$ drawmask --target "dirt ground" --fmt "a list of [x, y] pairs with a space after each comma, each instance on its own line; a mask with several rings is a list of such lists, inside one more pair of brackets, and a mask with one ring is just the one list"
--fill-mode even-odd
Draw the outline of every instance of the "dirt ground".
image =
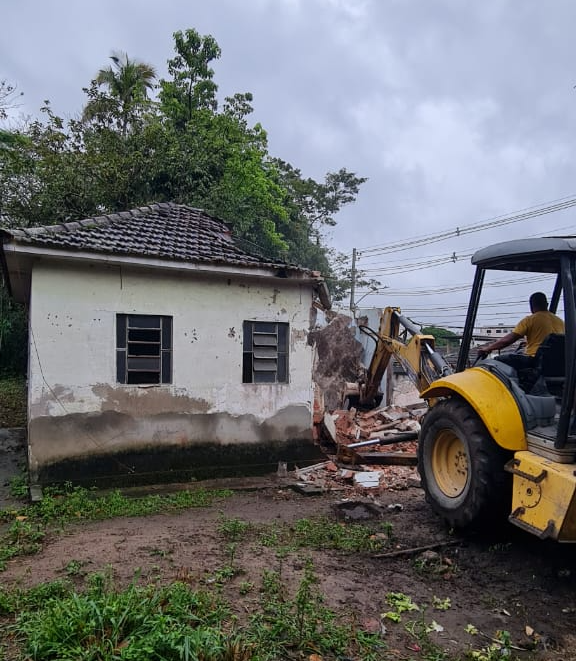
[[[510, 632], [514, 646], [537, 645], [532, 653], [513, 652], [521, 658], [565, 661], [576, 658], [575, 614], [576, 610], [576, 573], [573, 548], [541, 542], [508, 525], [485, 536], [453, 537], [425, 503], [421, 489], [414, 486], [399, 490], [384, 491], [367, 500], [382, 506], [385, 520], [391, 522], [394, 539], [392, 550], [404, 550], [439, 543], [450, 542], [431, 553], [410, 553], [393, 557], [376, 558], [367, 553], [352, 555], [335, 551], [298, 551], [282, 560], [282, 575], [286, 584], [294, 590], [303, 574], [303, 556], [311, 557], [328, 605], [341, 612], [357, 614], [359, 626], [378, 631], [384, 622], [389, 649], [397, 650], [397, 659], [423, 659], [414, 651], [414, 640], [405, 629], [407, 624], [419, 615], [405, 613], [401, 624], [380, 618], [390, 608], [386, 602], [386, 593], [401, 592], [425, 609], [424, 619], [437, 622], [444, 630], [430, 636], [455, 658], [472, 645], [477, 649], [489, 644], [497, 629]], [[307, 517], [324, 516], [336, 518], [336, 505], [351, 494], [342, 492], [304, 495], [289, 487], [290, 477], [281, 479], [273, 477], [250, 483], [250, 489], [242, 488], [208, 508], [192, 509], [176, 515], [115, 519], [69, 527], [65, 533], [49, 538], [40, 554], [13, 559], [0, 577], [4, 585], [30, 585], [68, 576], [71, 561], [83, 571], [73, 578], [81, 585], [83, 572], [92, 573], [111, 565], [119, 582], [128, 583], [140, 567], [143, 578], [164, 581], [184, 580], [197, 587], [206, 586], [208, 577], [227, 563], [225, 543], [217, 528], [223, 516], [257, 523], [290, 522]], [[224, 592], [242, 615], [250, 612], [259, 600], [258, 589], [239, 597], [238, 583], [249, 581], [260, 586], [263, 569], [280, 569], [274, 550], [247, 540], [239, 544], [236, 563], [244, 572], [224, 585]], [[451, 599], [448, 610], [434, 610], [434, 597], [441, 600]], [[475, 637], [464, 630], [470, 623], [480, 631]]]

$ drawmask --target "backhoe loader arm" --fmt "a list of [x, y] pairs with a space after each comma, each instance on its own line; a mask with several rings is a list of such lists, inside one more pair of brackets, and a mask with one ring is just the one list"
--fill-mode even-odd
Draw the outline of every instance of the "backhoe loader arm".
[[383, 376], [392, 358], [397, 358], [420, 393], [438, 378], [453, 373], [452, 367], [434, 349], [435, 338], [431, 335], [421, 334], [416, 326], [408, 319], [402, 316], [399, 308], [387, 307], [382, 313], [378, 332], [361, 325], [360, 330], [374, 339], [377, 344], [367, 372], [366, 381], [359, 387], [359, 405], [370, 406], [376, 399]]

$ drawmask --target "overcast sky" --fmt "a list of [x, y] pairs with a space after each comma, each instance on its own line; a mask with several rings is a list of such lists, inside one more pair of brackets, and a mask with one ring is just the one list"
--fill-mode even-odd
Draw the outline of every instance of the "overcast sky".
[[[43, 99], [50, 99], [56, 112], [73, 117], [84, 104], [83, 90], [114, 49], [154, 64], [162, 75], [173, 48], [172, 32], [192, 28], [215, 37], [223, 52], [215, 67], [221, 97], [244, 90], [254, 93], [255, 116], [268, 132], [271, 153], [299, 167], [305, 175], [321, 179], [326, 172], [344, 167], [368, 178], [355, 205], [343, 212], [329, 240], [336, 249], [350, 253], [354, 246], [360, 251], [359, 267], [375, 269], [403, 267], [380, 274], [384, 295], [365, 297], [363, 305], [399, 305], [417, 321], [454, 326], [461, 325], [465, 311], [448, 309], [466, 302], [466, 293], [441, 293], [449, 286], [470, 284], [473, 274], [468, 255], [477, 248], [512, 237], [576, 233], [575, 210], [542, 217], [390, 254], [368, 254], [368, 249], [466, 226], [552, 200], [576, 195], [576, 158], [573, 147], [576, 135], [576, 2], [570, 0], [314, 0], [100, 0], [3, 0], [0, 76], [16, 84], [24, 94], [19, 112], [36, 116]], [[493, 320], [510, 324], [528, 310], [522, 294], [495, 287], [491, 301], [508, 303], [492, 310]], [[526, 292], [540, 288], [549, 291], [549, 284], [528, 283]], [[455, 253], [457, 261], [444, 264], [442, 260]], [[440, 261], [434, 268], [421, 268], [434, 261]], [[421, 296], [404, 295], [417, 289]]]

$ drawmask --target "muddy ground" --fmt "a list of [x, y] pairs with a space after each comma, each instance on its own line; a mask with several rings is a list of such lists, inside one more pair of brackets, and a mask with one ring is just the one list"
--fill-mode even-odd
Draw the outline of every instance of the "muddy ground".
[[[425, 503], [421, 489], [413, 486], [399, 490], [386, 490], [367, 500], [382, 506], [385, 520], [391, 522], [393, 538], [392, 552], [448, 542], [437, 549], [438, 555], [413, 553], [377, 559], [368, 553], [350, 555], [339, 551], [295, 551], [282, 561], [282, 575], [287, 586], [294, 590], [303, 574], [303, 556], [311, 557], [328, 605], [341, 612], [357, 614], [359, 626], [378, 631], [384, 623], [388, 644], [399, 659], [422, 659], [414, 649], [415, 640], [405, 628], [418, 614], [404, 615], [401, 624], [381, 619], [381, 614], [391, 609], [386, 603], [386, 593], [401, 592], [425, 609], [424, 618], [429, 622], [435, 620], [444, 630], [430, 635], [457, 659], [468, 647], [483, 648], [498, 629], [510, 632], [515, 647], [536, 646], [532, 653], [513, 652], [521, 658], [559, 660], [576, 659], [576, 638], [574, 630], [576, 607], [576, 572], [573, 547], [543, 543], [508, 525], [483, 536], [453, 537]], [[204, 589], [215, 572], [227, 564], [226, 544], [218, 530], [223, 515], [255, 523], [290, 522], [306, 517], [337, 517], [335, 506], [346, 497], [358, 498], [358, 494], [342, 492], [304, 495], [290, 488], [290, 477], [281, 479], [273, 477], [250, 483], [209, 508], [193, 509], [180, 514], [108, 520], [69, 527], [64, 534], [50, 536], [39, 554], [12, 560], [1, 577], [3, 584], [29, 585], [70, 575], [70, 563], [83, 569], [72, 578], [81, 586], [82, 574], [98, 571], [110, 564], [120, 582], [128, 583], [140, 567], [143, 580], [184, 581]], [[242, 617], [256, 607], [263, 569], [280, 569], [274, 549], [266, 548], [248, 536], [239, 545], [235, 562], [244, 572], [224, 584], [223, 590]], [[448, 610], [434, 610], [434, 597], [441, 601], [451, 598]], [[250, 581], [257, 587], [252, 591], [242, 595], [239, 584]], [[464, 630], [470, 623], [480, 631], [475, 637]]]

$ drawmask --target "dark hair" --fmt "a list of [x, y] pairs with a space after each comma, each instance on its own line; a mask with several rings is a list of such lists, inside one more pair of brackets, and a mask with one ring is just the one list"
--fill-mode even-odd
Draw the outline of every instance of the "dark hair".
[[529, 301], [530, 306], [531, 310], [540, 311], [546, 311], [548, 308], [548, 303], [547, 298], [545, 294], [541, 292], [536, 292], [531, 295]]

